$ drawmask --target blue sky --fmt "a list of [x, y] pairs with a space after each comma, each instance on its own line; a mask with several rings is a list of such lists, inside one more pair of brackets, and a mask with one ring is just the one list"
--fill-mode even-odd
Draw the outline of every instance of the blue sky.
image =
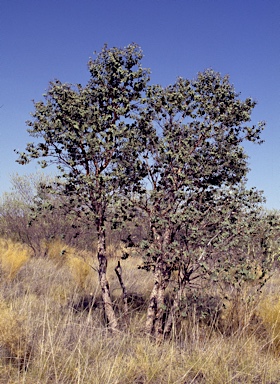
[[121, 47], [133, 42], [139, 43], [144, 52], [143, 65], [152, 69], [151, 82], [165, 85], [173, 83], [178, 76], [194, 78], [198, 72], [208, 68], [227, 74], [242, 98], [253, 97], [258, 103], [252, 116], [253, 124], [262, 119], [268, 123], [263, 136], [265, 142], [262, 146], [246, 145], [251, 171], [248, 176], [248, 185], [263, 190], [267, 200], [267, 207], [280, 209], [280, 19], [280, 0], [47, 0], [1, 0], [0, 9], [0, 163], [0, 193], [10, 190], [10, 175], [15, 173], [24, 174], [40, 169], [35, 165], [21, 166], [17, 164], [14, 149], [24, 150], [26, 142], [31, 141], [27, 133], [25, 123], [33, 109], [32, 99], [39, 101], [51, 80], [57, 78], [64, 82], [86, 84], [88, 77], [87, 63], [94, 51], [100, 51], [104, 44]]

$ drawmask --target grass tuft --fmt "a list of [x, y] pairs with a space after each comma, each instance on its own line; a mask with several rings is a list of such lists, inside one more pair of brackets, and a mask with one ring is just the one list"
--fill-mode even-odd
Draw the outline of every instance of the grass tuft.
[[258, 314], [264, 326], [268, 336], [268, 346], [275, 352], [279, 355], [280, 351], [280, 302], [279, 295], [265, 295], [262, 299], [258, 307]]
[[0, 256], [1, 270], [5, 278], [9, 280], [13, 280], [21, 268], [30, 258], [30, 252], [27, 246], [23, 245], [19, 243], [15, 243], [8, 239], [9, 240], [0, 239]]
[[16, 365], [20, 371], [26, 368], [28, 363], [30, 352], [30, 348], [28, 344], [27, 336], [23, 324], [23, 318], [17, 315], [15, 311], [10, 307], [4, 299], [0, 299], [0, 337], [1, 353], [1, 357], [6, 363], [10, 363]]

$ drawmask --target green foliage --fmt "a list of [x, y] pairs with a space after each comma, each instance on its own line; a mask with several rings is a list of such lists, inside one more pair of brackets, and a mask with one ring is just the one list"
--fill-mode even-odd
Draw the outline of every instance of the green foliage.
[[104, 47], [94, 60], [89, 61], [90, 80], [86, 86], [63, 84], [58, 80], [51, 82], [44, 101], [35, 103], [35, 110], [32, 121], [27, 122], [30, 136], [34, 137], [36, 141], [27, 145], [26, 152], [20, 154], [19, 163], [26, 163], [37, 157], [42, 167], [56, 163], [61, 174], [60, 178], [65, 192], [69, 198], [68, 204], [87, 214], [93, 214], [97, 225], [103, 225], [105, 212], [114, 193], [130, 184], [133, 180], [129, 170], [130, 163], [137, 161], [137, 138], [140, 134], [136, 119], [139, 109], [139, 101], [148, 80], [148, 71], [142, 68], [140, 64], [142, 53], [138, 45], [132, 44], [122, 49]]
[[258, 127], [248, 125], [251, 112], [256, 104], [250, 98], [242, 102], [227, 78], [211, 70], [206, 70], [193, 81], [179, 78], [175, 84], [167, 87], [153, 86], [148, 89], [144, 120], [148, 117], [154, 130], [142, 155], [149, 181], [148, 192], [145, 183], [134, 201], [149, 217], [152, 232], [142, 246], [147, 250], [146, 267], [164, 261], [172, 269], [178, 269], [181, 263], [186, 264], [191, 263], [190, 258], [202, 262], [209, 253], [227, 251], [230, 243], [233, 247], [240, 237], [244, 238], [246, 225], [240, 223], [245, 217], [250, 216], [251, 224], [255, 223], [258, 212], [258, 204], [262, 202], [261, 196], [255, 190], [247, 191], [244, 185], [245, 177], [248, 170], [247, 156], [242, 145], [244, 141], [261, 142], [260, 133], [264, 126], [261, 122]]

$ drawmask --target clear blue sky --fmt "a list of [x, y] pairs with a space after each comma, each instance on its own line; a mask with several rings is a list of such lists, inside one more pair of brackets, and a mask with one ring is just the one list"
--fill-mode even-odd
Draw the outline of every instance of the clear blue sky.
[[37, 169], [36, 165], [21, 166], [15, 163], [14, 149], [24, 150], [26, 142], [31, 141], [27, 133], [25, 122], [33, 108], [32, 99], [41, 100], [50, 80], [57, 78], [64, 82], [85, 84], [88, 79], [87, 63], [94, 51], [100, 51], [105, 41], [110, 46], [125, 46], [132, 42], [138, 43], [144, 51], [143, 65], [152, 69], [151, 82], [166, 85], [174, 82], [177, 76], [194, 78], [198, 72], [210, 67], [223, 74], [228, 74], [237, 91], [241, 91], [241, 98], [252, 97], [259, 102], [252, 116], [253, 123], [264, 119], [268, 124], [263, 136], [265, 143], [261, 146], [251, 145], [245, 148], [250, 157], [250, 171], [248, 184], [264, 191], [267, 201], [267, 207], [280, 209], [280, 19], [280, 0], [47, 0], [1, 0], [0, 11], [0, 107], [0, 193], [10, 189], [10, 175], [14, 173], [25, 174]]

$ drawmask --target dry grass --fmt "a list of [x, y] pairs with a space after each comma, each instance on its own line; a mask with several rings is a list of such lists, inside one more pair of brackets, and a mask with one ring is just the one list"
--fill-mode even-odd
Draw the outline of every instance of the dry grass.
[[2, 360], [13, 364], [21, 371], [26, 365], [29, 358], [30, 352], [30, 348], [27, 340], [28, 340], [25, 330], [23, 326], [24, 319], [16, 313], [11, 306], [6, 303], [2, 298], [0, 301], [0, 334], [1, 356]]
[[0, 257], [0, 263], [2, 275], [3, 273], [8, 280], [14, 279], [14, 278], [22, 266], [29, 260], [31, 251], [25, 246], [19, 243], [15, 243], [8, 239], [9, 240], [0, 239], [0, 250], [1, 248]]
[[280, 307], [279, 288], [280, 282], [278, 277], [274, 277], [268, 285], [262, 295], [257, 311], [259, 317], [262, 321], [262, 323], [266, 331], [266, 339], [267, 341], [266, 348], [274, 352], [278, 356], [280, 356]]
[[[275, 293], [279, 291], [280, 281], [274, 280], [272, 289], [264, 293], [259, 305], [247, 305], [246, 296], [240, 300], [227, 305], [220, 315], [225, 328], [230, 329], [229, 324], [238, 317], [239, 326], [231, 332], [223, 332], [222, 328], [201, 321], [198, 311], [193, 311], [176, 329], [176, 339], [158, 344], [144, 336], [145, 310], [152, 282], [150, 274], [136, 268], [141, 260], [129, 259], [122, 262], [123, 275], [130, 297], [130, 321], [128, 327], [113, 337], [106, 330], [102, 309], [99, 305], [100, 294], [98, 284], [97, 273], [89, 265], [96, 266], [90, 255], [80, 254], [75, 250], [69, 248], [61, 255], [61, 245], [65, 249], [62, 243], [55, 252], [55, 246], [50, 257], [28, 259], [11, 279], [6, 275], [2, 275], [1, 282], [0, 313], [0, 384], [13, 384], [17, 383], [34, 384], [101, 384], [145, 384], [175, 384], [204, 383], [208, 384], [243, 383], [280, 383], [280, 370], [279, 343], [280, 323], [279, 319], [280, 301], [275, 299]], [[114, 269], [117, 261], [113, 258], [109, 263], [109, 278], [114, 300], [117, 306], [121, 293]], [[56, 259], [59, 255], [63, 257], [63, 262]], [[119, 314], [120, 322], [122, 314], [120, 310]]]

